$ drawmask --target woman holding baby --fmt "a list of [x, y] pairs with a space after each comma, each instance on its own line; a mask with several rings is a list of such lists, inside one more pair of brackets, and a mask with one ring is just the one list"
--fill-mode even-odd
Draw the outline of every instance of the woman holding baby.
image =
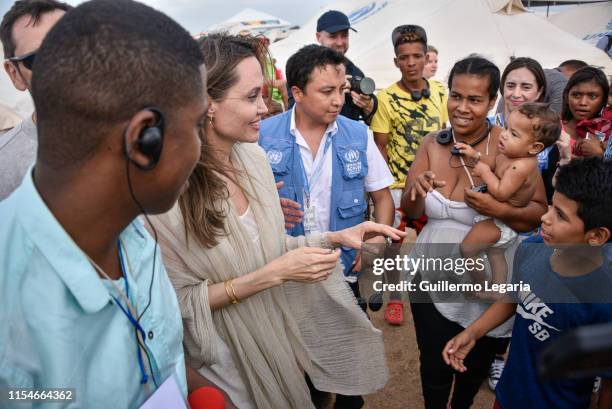
[[[478, 214], [490, 217], [515, 231], [530, 231], [539, 225], [539, 219], [546, 210], [546, 200], [544, 186], [535, 168], [535, 176], [531, 175], [530, 197], [521, 199], [523, 206], [515, 206], [509, 202], [497, 200], [491, 194], [472, 191], [484, 182], [478, 174], [473, 174], [475, 165], [494, 161], [499, 152], [502, 128], [488, 123], [486, 114], [494, 106], [500, 83], [500, 72], [493, 63], [480, 57], [470, 57], [456, 63], [449, 76], [449, 90], [448, 111], [452, 132], [440, 132], [424, 138], [409, 173], [402, 200], [402, 209], [409, 218], [417, 218], [425, 214], [430, 219], [417, 240], [416, 247], [422, 246], [428, 254], [433, 255], [441, 248], [439, 243], [454, 243], [458, 254], [460, 244], [469, 232]], [[487, 308], [483, 302], [469, 303], [441, 303], [437, 293], [420, 294], [419, 304], [413, 297], [411, 304], [420, 354], [422, 388], [426, 408], [446, 408], [454, 379], [455, 383], [449, 405], [454, 408], [469, 408], [481, 384], [486, 377], [496, 351], [503, 347], [510, 333], [511, 323], [497, 329], [481, 339], [472, 352], [467, 372], [456, 374], [442, 360], [441, 352], [446, 342], [469, 325]], [[428, 279], [424, 271], [415, 276], [416, 282]], [[508, 253], [514, 250], [514, 246], [510, 246]]]

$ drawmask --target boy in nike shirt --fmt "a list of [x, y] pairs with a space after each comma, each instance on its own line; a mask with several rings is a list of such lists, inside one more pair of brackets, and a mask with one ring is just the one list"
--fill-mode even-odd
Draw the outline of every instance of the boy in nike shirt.
[[[469, 352], [479, 338], [511, 317], [516, 313], [508, 361], [496, 389], [496, 408], [507, 409], [518, 408], [540, 408], [570, 409], [589, 408], [594, 377], [558, 381], [542, 382], [537, 378], [537, 365], [542, 351], [564, 333], [576, 327], [612, 322], [612, 306], [609, 302], [612, 282], [610, 241], [612, 226], [612, 164], [597, 157], [573, 161], [559, 170], [556, 188], [549, 211], [542, 217], [542, 237], [546, 246], [539, 244], [524, 243], [517, 249], [513, 282], [528, 284], [530, 288], [519, 291], [517, 300], [502, 300], [495, 303], [475, 322], [454, 338], [449, 341], [443, 351], [443, 359], [456, 370], [463, 373], [470, 364]], [[612, 408], [612, 373], [605, 373], [603, 377], [598, 408]]]

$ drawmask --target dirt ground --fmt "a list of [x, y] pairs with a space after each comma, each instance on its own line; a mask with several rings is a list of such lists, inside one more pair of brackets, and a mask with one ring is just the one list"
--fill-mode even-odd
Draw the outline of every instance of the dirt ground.
[[[390, 378], [385, 388], [377, 393], [365, 397], [366, 404], [364, 409], [424, 409], [422, 398], [419, 371], [419, 355], [414, 330], [414, 326], [409, 305], [405, 304], [404, 311], [404, 323], [400, 326], [391, 326], [384, 321], [384, 308], [375, 313], [368, 311], [374, 325], [383, 331], [387, 361], [390, 373]], [[472, 408], [477, 409], [489, 409], [493, 408], [494, 394], [489, 388], [487, 383], [483, 383]]]
[[[416, 341], [412, 316], [409, 304], [404, 302], [404, 323], [400, 326], [392, 326], [386, 323], [384, 316], [386, 304], [377, 312], [367, 311], [374, 326], [382, 330], [385, 345], [385, 349], [390, 375], [389, 380], [385, 388], [375, 394], [366, 396], [364, 409], [424, 409], [419, 372], [419, 354]], [[489, 388], [486, 381], [481, 387], [472, 406], [473, 409], [492, 409], [495, 395]], [[414, 243], [416, 239], [416, 232], [411, 229], [406, 229], [408, 236], [404, 239], [404, 243]], [[366, 288], [362, 282], [361, 289]]]

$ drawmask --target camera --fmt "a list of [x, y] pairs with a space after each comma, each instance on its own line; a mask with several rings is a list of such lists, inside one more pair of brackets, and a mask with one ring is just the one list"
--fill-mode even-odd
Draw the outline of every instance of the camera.
[[472, 188], [472, 191], [480, 193], [486, 193], [487, 191], [487, 185], [485, 184], [481, 184], [483, 185], [479, 185]]
[[352, 76], [349, 80], [351, 90], [363, 95], [370, 95], [374, 94], [375, 90], [375, 84], [374, 80], [368, 77]]

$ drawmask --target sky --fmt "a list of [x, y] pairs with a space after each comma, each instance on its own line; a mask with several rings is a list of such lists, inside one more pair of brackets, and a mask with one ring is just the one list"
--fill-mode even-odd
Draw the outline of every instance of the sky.
[[[299, 25], [307, 21], [327, 4], [331, 4], [332, 0], [208, 0], [144, 0], [143, 2], [165, 13], [177, 21], [193, 34], [203, 31], [211, 25], [225, 20], [245, 8], [252, 8], [278, 17], [295, 24]], [[0, 0], [0, 15], [4, 15], [15, 1], [12, 0]], [[83, 0], [63, 0], [73, 5], [79, 4]]]

